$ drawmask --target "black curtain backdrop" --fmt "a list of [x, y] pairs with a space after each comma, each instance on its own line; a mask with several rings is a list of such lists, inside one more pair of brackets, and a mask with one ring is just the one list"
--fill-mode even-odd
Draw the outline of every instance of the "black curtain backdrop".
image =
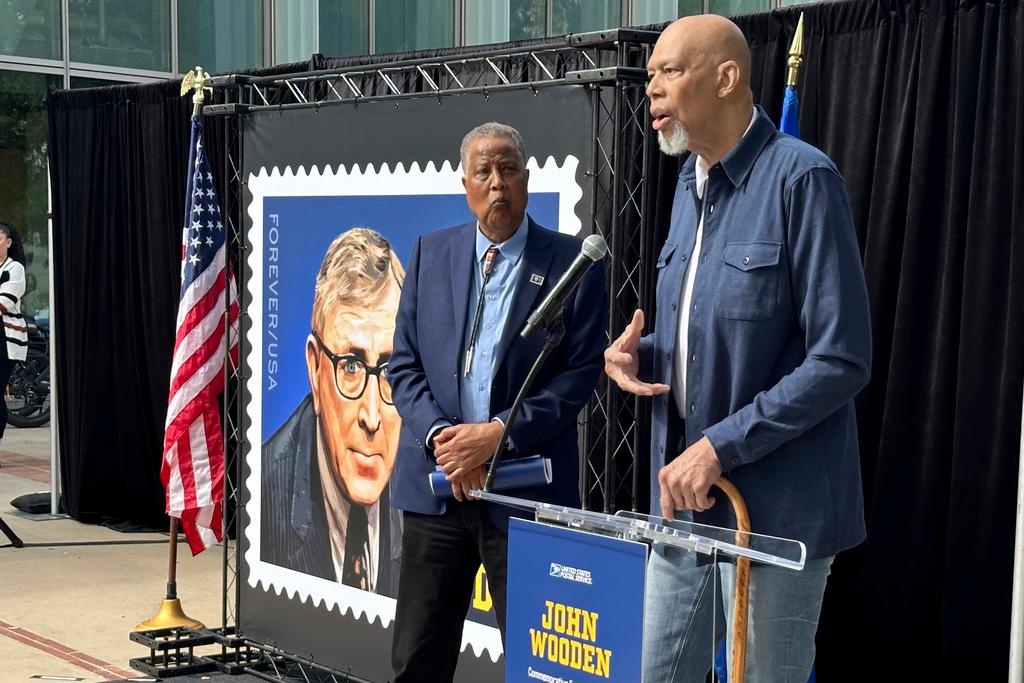
[[[64, 507], [72, 517], [84, 521], [118, 521], [165, 528], [164, 495], [159, 476], [180, 281], [181, 238], [192, 97], [180, 97], [177, 82], [52, 92], [47, 99], [49, 114], [49, 154], [52, 191], [58, 427]], [[220, 176], [223, 119], [206, 119], [212, 164]], [[284, 73], [310, 69], [309, 61], [251, 73]]]
[[[832, 2], [807, 7], [800, 117], [802, 137], [827, 152], [837, 162], [849, 190], [870, 292], [874, 338], [873, 378], [857, 402], [869, 533], [867, 544], [836, 559], [818, 639], [820, 680], [1004, 680], [1007, 668], [1016, 486], [1024, 365], [1024, 108], [1021, 97], [1024, 68], [1024, 15], [1017, 0], [990, 2]], [[786, 55], [800, 9], [738, 18], [752, 46], [754, 93], [777, 121], [781, 111]]]
[[[1005, 680], [1008, 650], [1015, 496], [1024, 371], [1024, 115], [1021, 76], [1024, 71], [1024, 18], [1018, 0], [983, 2], [940, 0], [855, 1], [807, 6], [736, 18], [752, 44], [754, 96], [777, 121], [781, 110], [787, 48], [801, 10], [805, 13], [806, 51], [800, 80], [802, 137], [826, 151], [842, 170], [849, 190], [871, 297], [875, 350], [873, 379], [858, 401], [869, 541], [836, 559], [819, 633], [819, 681]], [[49, 98], [51, 171], [53, 182], [61, 454], [66, 503], [75, 518], [161, 519], [163, 499], [158, 473], [177, 294], [188, 104], [177, 98], [177, 84], [56, 93]], [[654, 205], [665, 229], [676, 163], [656, 155], [649, 173], [656, 182]], [[358, 60], [326, 60], [316, 55], [305, 68], [346, 65]]]

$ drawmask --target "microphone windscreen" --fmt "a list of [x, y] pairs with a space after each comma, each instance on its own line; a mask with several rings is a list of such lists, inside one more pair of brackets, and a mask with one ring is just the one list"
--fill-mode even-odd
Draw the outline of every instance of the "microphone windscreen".
[[592, 234], [585, 238], [582, 245], [581, 253], [589, 259], [594, 262], [601, 260], [607, 254], [607, 246], [606, 242], [602, 236], [596, 234]]

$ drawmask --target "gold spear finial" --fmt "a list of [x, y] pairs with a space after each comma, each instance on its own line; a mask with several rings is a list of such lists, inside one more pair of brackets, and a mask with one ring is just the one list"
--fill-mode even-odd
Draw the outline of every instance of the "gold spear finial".
[[804, 13], [801, 13], [789, 51], [787, 82], [787, 86], [796, 86], [803, 55]]
[[204, 91], [208, 91], [212, 92], [212, 88], [206, 86], [205, 84], [209, 76], [200, 66], [196, 66], [194, 70], [186, 73], [181, 83], [181, 96], [185, 96], [191, 89], [194, 92], [192, 100], [194, 105], [193, 115], [197, 114], [204, 101], [205, 97]]

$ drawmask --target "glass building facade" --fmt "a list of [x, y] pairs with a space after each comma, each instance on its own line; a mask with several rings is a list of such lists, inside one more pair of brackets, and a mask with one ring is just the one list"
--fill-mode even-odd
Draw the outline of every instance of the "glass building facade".
[[794, 4], [801, 0], [0, 0], [0, 188], [0, 217], [10, 221], [22, 234], [26, 245], [28, 286], [24, 302], [27, 313], [47, 314], [49, 289], [48, 236], [49, 198], [44, 97], [51, 89], [95, 87], [127, 82], [145, 82], [174, 78], [199, 64], [213, 74], [306, 60], [314, 53], [337, 57], [495, 43], [667, 21], [682, 16], [709, 12], [732, 15]]

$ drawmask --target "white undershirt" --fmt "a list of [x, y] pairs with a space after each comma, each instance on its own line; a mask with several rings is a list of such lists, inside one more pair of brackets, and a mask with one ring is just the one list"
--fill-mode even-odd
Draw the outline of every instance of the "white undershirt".
[[[681, 293], [680, 318], [677, 330], [677, 342], [674, 357], [673, 383], [679, 390], [674, 392], [675, 402], [680, 415], [686, 417], [687, 370], [689, 358], [688, 336], [693, 290], [701, 251], [706, 203], [704, 199], [708, 177], [709, 168], [704, 158], [698, 155], [695, 168], [696, 191], [701, 203], [701, 213], [696, 233], [694, 248], [687, 264], [684, 276], [684, 286]], [[749, 132], [757, 117], [757, 110], [754, 109], [743, 137]]]

